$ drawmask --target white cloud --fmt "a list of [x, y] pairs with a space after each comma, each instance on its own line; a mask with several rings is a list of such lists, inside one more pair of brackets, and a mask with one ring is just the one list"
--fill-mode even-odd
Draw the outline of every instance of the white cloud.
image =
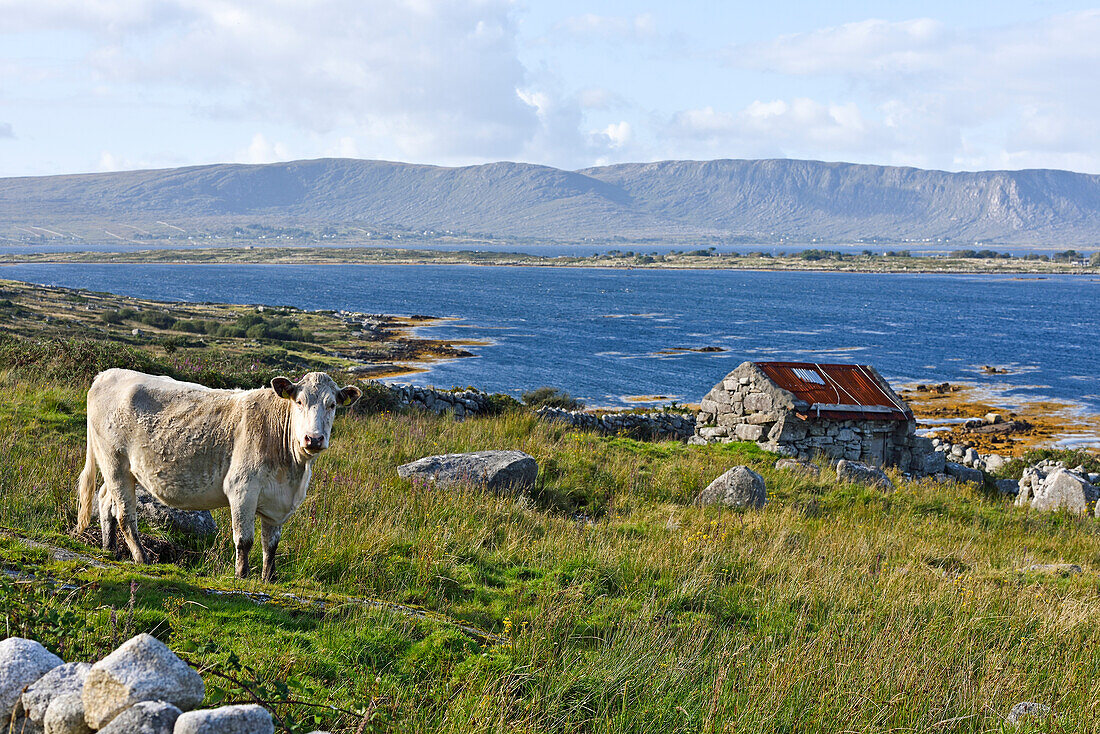
[[845, 91], [842, 105], [796, 98], [785, 102], [758, 102], [739, 112], [719, 113], [703, 108], [681, 112], [671, 126], [678, 134], [709, 142], [711, 146], [796, 150], [813, 157], [847, 156], [953, 168], [1018, 167], [1057, 161], [1088, 170], [1100, 170], [1100, 141], [1090, 132], [1100, 111], [1100, 43], [1100, 9], [1049, 17], [1038, 22], [989, 28], [954, 29], [929, 18], [894, 22], [870, 20], [728, 48], [722, 58], [732, 67], [795, 79], [816, 80], [819, 85], [834, 88], [838, 80]]
[[0, 122], [0, 139], [10, 139], [15, 137], [13, 127], [10, 123]]
[[608, 124], [604, 129], [597, 131], [593, 134], [596, 142], [599, 147], [604, 147], [612, 149], [621, 149], [631, 142], [633, 135], [633, 131], [629, 122], [625, 121], [619, 121], [621, 122]]
[[100, 172], [125, 171], [139, 170], [151, 167], [147, 162], [133, 159], [104, 150], [101, 153], [95, 169]]
[[812, 150], [828, 150], [849, 153], [862, 150], [882, 150], [888, 147], [891, 137], [882, 124], [870, 124], [854, 104], [822, 104], [807, 98], [789, 100], [755, 101], [735, 113], [720, 112], [708, 107], [683, 111], [674, 116], [665, 131], [668, 136], [684, 143], [691, 149], [707, 156], [734, 157], [777, 156], [806, 157]]
[[367, 0], [320, 0], [308, 3], [280, 0], [262, 4], [235, 0], [0, 0], [0, 17], [6, 18], [1, 33], [22, 30], [62, 30], [80, 33], [91, 47], [85, 66], [92, 69], [105, 93], [154, 92], [160, 99], [181, 96], [213, 118], [268, 119], [318, 135], [352, 135], [368, 148], [415, 159], [499, 158], [519, 155], [539, 134], [539, 115], [517, 95], [517, 89], [528, 87], [527, 72], [518, 59], [514, 7], [510, 0], [461, 0], [450, 2]]
[[280, 142], [271, 142], [261, 133], [256, 133], [252, 138], [248, 147], [237, 152], [236, 159], [240, 163], [263, 164], [289, 160], [291, 156], [286, 146]]

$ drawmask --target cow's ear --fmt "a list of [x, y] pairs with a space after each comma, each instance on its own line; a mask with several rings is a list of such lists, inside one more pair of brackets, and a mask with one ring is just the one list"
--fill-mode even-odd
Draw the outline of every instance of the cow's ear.
[[282, 376], [272, 378], [271, 386], [278, 396], [285, 399], [294, 399], [297, 388], [291, 380]]
[[351, 405], [358, 400], [361, 395], [361, 390], [354, 386], [348, 386], [341, 389], [338, 394], [338, 400], [340, 405], [346, 407]]

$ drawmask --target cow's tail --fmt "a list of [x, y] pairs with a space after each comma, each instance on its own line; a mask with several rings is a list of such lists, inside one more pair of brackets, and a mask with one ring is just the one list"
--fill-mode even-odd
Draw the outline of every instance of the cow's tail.
[[92, 521], [94, 503], [96, 499], [96, 476], [97, 470], [94, 456], [92, 431], [88, 430], [86, 460], [78, 481], [78, 499], [79, 505], [76, 532], [81, 533], [90, 526]]

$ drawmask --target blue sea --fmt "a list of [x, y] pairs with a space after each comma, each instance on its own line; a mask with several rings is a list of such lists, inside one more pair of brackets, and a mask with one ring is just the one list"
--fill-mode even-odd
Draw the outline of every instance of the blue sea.
[[[515, 394], [540, 385], [558, 386], [594, 405], [625, 405], [630, 395], [662, 396], [661, 401], [697, 402], [717, 380], [744, 360], [793, 360], [813, 362], [856, 362], [874, 365], [895, 384], [967, 381], [992, 388], [1004, 404], [1051, 397], [1100, 413], [1100, 279], [1084, 276], [1039, 277], [714, 271], [617, 270], [429, 265], [119, 265], [67, 264], [2, 266], [0, 277], [172, 301], [211, 301], [449, 317], [455, 319], [423, 331], [426, 337], [486, 341], [472, 349], [476, 357], [443, 362], [404, 380], [439, 386], [466, 385]], [[980, 371], [985, 364], [1008, 369], [1009, 374], [989, 376]], [[705, 353], [670, 350], [706, 347], [724, 350]]]

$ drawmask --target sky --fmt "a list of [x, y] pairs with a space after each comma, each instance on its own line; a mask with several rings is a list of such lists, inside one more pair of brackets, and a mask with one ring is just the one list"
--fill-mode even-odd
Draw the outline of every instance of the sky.
[[1100, 6], [1052, 0], [927, 0], [923, 2], [713, 1], [640, 2], [540, 0], [0, 0], [0, 177], [169, 167], [222, 162], [264, 163], [305, 158], [352, 157], [458, 166], [508, 159], [572, 169], [625, 161], [787, 157], [955, 170], [1057, 168], [1100, 174]]

